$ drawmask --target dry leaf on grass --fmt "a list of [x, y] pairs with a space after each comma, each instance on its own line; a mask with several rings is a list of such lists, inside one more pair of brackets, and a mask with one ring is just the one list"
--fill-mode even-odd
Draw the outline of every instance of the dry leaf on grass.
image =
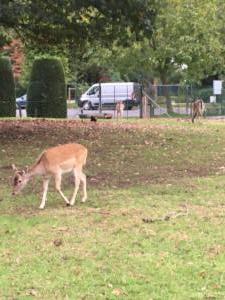
[[57, 246], [57, 247], [62, 245], [62, 239], [57, 239], [53, 241], [54, 245]]
[[112, 293], [113, 295], [118, 296], [122, 295], [123, 293], [123, 291], [121, 289], [117, 288], [113, 290]]

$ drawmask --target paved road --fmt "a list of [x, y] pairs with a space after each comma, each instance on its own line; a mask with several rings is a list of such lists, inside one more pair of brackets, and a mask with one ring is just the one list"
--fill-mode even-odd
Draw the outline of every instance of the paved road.
[[[79, 114], [81, 114], [81, 110], [79, 109], [68, 109], [67, 114], [68, 115], [68, 119], [75, 119], [79, 118]], [[124, 111], [124, 117], [128, 116], [129, 117], [138, 117], [140, 113], [138, 108], [134, 110], [128, 111]], [[84, 114], [93, 115], [95, 115], [99, 113], [99, 111], [95, 110], [94, 111], [90, 110], [91, 111], [83, 111]], [[113, 110], [104, 110], [101, 112], [106, 113], [108, 113], [113, 115], [113, 118], [115, 115]], [[24, 108], [21, 112], [22, 117], [26, 117], [26, 111]], [[17, 111], [17, 117], [19, 117], [20, 116], [19, 111], [18, 109]]]
[[[139, 108], [135, 108], [131, 110], [125, 110], [124, 112], [124, 117], [139, 117], [140, 113], [140, 112]], [[79, 113], [80, 115], [81, 111], [78, 107], [77, 109], [68, 109], [68, 119], [75, 119], [79, 118]], [[166, 113], [166, 109], [162, 108], [157, 108], [155, 109], [155, 113], [156, 117], [158, 115], [164, 114]], [[83, 111], [84, 114], [93, 115], [97, 114], [100, 112], [97, 110], [91, 110], [89, 111]], [[176, 108], [173, 110], [177, 113], [184, 114], [186, 114], [186, 109], [182, 108]], [[115, 114], [114, 110], [104, 110], [101, 112], [105, 113], [108, 113], [113, 115], [114, 118], [115, 116]], [[22, 112], [22, 117], [26, 117], [26, 110], [23, 109], [21, 112]], [[19, 117], [19, 110], [17, 110], [17, 117]]]
[[[81, 110], [79, 109], [68, 109], [68, 117], [69, 119], [78, 118], [81, 113]], [[141, 114], [140, 113], [139, 109], [135, 109], [126, 111], [125, 109], [124, 113], [124, 117], [137, 117]], [[82, 113], [89, 115], [95, 115], [99, 114], [99, 111], [97, 110], [86, 110]], [[102, 110], [102, 113], [112, 114], [113, 117], [115, 117], [115, 111], [113, 110]]]

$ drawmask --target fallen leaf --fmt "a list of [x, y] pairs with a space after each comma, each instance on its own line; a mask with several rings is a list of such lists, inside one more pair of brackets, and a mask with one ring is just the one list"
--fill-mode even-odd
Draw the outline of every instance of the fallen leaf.
[[57, 240], [53, 240], [55, 241], [53, 242], [56, 247], [57, 245], [57, 247], [62, 245], [62, 240], [60, 239], [55, 239]]
[[112, 293], [113, 295], [118, 296], [122, 295], [123, 291], [121, 289], [117, 288], [113, 290]]

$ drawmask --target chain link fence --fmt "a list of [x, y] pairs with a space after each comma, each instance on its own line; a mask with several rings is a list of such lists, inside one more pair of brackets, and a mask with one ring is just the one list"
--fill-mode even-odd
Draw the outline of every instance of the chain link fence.
[[161, 116], [167, 114], [171, 116], [190, 116], [192, 103], [196, 98], [202, 98], [206, 105], [206, 109], [205, 116], [221, 116], [225, 115], [225, 89], [222, 89], [221, 95], [214, 96], [212, 87], [203, 87], [205, 88], [198, 87], [178, 85], [151, 85], [145, 89], [146, 96], [148, 97], [149, 113], [150, 116]]
[[[191, 113], [191, 104], [195, 99], [199, 98], [203, 99], [206, 105], [206, 116], [221, 116], [225, 115], [225, 89], [222, 89], [222, 95], [213, 96], [213, 87], [202, 88], [185, 85], [153, 85], [143, 86], [139, 83], [134, 91], [132, 91], [125, 82], [124, 86], [125, 92], [118, 94], [115, 87], [113, 89], [110, 94], [99, 94], [96, 101], [92, 107], [87, 107], [87, 109], [79, 102], [82, 93], [80, 90], [76, 92], [76, 87], [70, 87], [68, 90], [68, 102], [67, 116], [69, 119], [82, 118], [89, 118], [94, 115], [98, 118], [114, 118], [121, 117], [117, 112], [117, 103], [121, 101], [124, 103], [124, 108], [122, 114], [123, 118], [145, 118], [163, 116], [188, 117]], [[17, 117], [26, 117], [26, 101], [21, 103], [17, 101]]]

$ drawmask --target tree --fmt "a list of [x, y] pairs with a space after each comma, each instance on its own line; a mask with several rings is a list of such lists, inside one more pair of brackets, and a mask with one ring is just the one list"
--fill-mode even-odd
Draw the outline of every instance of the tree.
[[79, 48], [87, 41], [101, 40], [106, 44], [116, 40], [123, 44], [129, 44], [130, 38], [134, 38], [139, 39], [146, 35], [150, 36], [152, 32], [155, 14], [155, 0], [126, 0], [122, 1], [110, 0], [112, 1], [104, 0], [99, 1], [89, 0], [41, 0], [37, 1], [21, 0], [13, 1], [2, 0], [0, 12], [0, 25], [7, 29], [14, 29], [17, 33], [27, 44], [31, 43], [44, 48], [48, 48], [53, 45], [69, 45], [74, 44]]
[[215, 0], [158, 0], [158, 8], [155, 20], [154, 29], [152, 36], [139, 43], [135, 42], [131, 48], [125, 51], [121, 49], [117, 61], [120, 61], [119, 68], [123, 74], [136, 75], [141, 74], [142, 77], [147, 78], [151, 77], [158, 78], [165, 86], [164, 91], [168, 112], [172, 112], [172, 107], [168, 91], [167, 84], [171, 82], [174, 77], [179, 77], [187, 82], [200, 82], [201, 79], [209, 75], [221, 73], [224, 65], [224, 47], [221, 34], [224, 22], [218, 20], [218, 15], [220, 11], [219, 1]]
[[9, 59], [5, 57], [1, 57], [3, 58], [0, 58], [0, 117], [15, 117], [16, 113], [15, 91], [15, 87], [11, 63]]

